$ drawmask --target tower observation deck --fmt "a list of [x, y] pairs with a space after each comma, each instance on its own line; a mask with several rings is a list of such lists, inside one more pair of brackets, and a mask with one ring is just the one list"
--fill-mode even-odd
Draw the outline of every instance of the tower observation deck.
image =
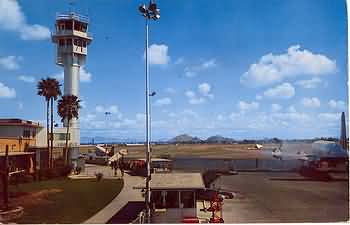
[[[64, 67], [64, 95], [74, 95], [79, 97], [80, 68], [85, 64], [87, 53], [87, 46], [92, 42], [92, 37], [90, 33], [88, 33], [89, 17], [72, 12], [69, 13], [57, 13], [56, 16], [55, 30], [52, 35], [52, 42], [56, 44], [57, 48], [56, 64], [60, 66]], [[73, 128], [79, 128], [79, 121], [73, 118], [69, 126]], [[65, 128], [67, 125], [65, 122], [64, 124]]]

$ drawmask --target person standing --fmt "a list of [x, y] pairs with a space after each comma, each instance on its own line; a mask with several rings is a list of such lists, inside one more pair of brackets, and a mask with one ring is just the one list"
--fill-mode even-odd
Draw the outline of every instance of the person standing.
[[120, 158], [118, 162], [119, 162], [119, 168], [121, 172], [121, 175], [123, 178], [124, 174], [124, 163], [123, 158], [124, 157]]
[[118, 161], [116, 160], [113, 161], [114, 169], [114, 176], [117, 176], [118, 165]]

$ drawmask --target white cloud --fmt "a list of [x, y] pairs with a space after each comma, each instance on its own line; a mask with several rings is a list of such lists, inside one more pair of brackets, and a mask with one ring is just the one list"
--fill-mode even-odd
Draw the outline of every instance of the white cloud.
[[334, 100], [333, 99], [329, 101], [328, 104], [332, 109], [342, 110], [346, 110], [346, 103], [344, 101], [338, 100], [340, 101]]
[[302, 104], [306, 107], [312, 108], [316, 108], [320, 107], [321, 103], [319, 99], [316, 97], [312, 97], [310, 98], [303, 98], [301, 101]]
[[80, 121], [84, 123], [85, 122], [90, 122], [95, 120], [96, 119], [96, 115], [91, 113], [87, 113], [89, 114], [83, 115], [80, 117]]
[[254, 102], [254, 101], [250, 103], [248, 102], [243, 101], [239, 101], [238, 106], [239, 110], [244, 113], [244, 112], [257, 110], [259, 108], [259, 104], [258, 102]]
[[193, 71], [188, 67], [187, 66], [184, 70], [185, 76], [191, 78], [191, 77], [195, 77], [197, 74], [197, 73]]
[[262, 98], [262, 96], [260, 95], [256, 95], [256, 100], [261, 100]]
[[288, 112], [292, 113], [296, 113], [297, 112], [294, 106], [292, 105], [293, 106], [289, 106], [287, 110]]
[[[168, 54], [168, 46], [163, 44], [158, 45], [156, 44], [151, 44], [153, 45], [149, 46], [149, 63], [155, 65], [166, 65], [168, 64], [170, 60], [170, 56]], [[144, 54], [144, 59], [145, 57], [145, 52]]]
[[304, 75], [318, 76], [322, 75], [333, 74], [336, 72], [336, 62], [321, 54], [315, 54], [307, 50], [302, 50], [298, 44], [293, 46], [289, 47], [287, 53], [278, 55], [273, 55], [272, 53], [262, 56], [257, 63], [250, 65], [248, 71], [243, 74], [240, 79], [241, 83], [247, 86], [262, 86], [277, 83], [289, 78]]
[[208, 95], [211, 89], [211, 88], [210, 84], [206, 83], [201, 83], [203, 84], [199, 84], [198, 88], [199, 92], [200, 93], [204, 95]]
[[186, 77], [193, 77], [197, 76], [198, 73], [205, 70], [216, 67], [217, 65], [216, 59], [210, 59], [208, 60], [201, 63], [202, 64], [192, 66], [188, 66], [184, 68], [184, 72]]
[[87, 106], [87, 104], [85, 100], [83, 100], [79, 99], [81, 100], [80, 105], [84, 110]]
[[95, 110], [98, 112], [102, 113], [109, 112], [114, 113], [118, 113], [119, 111], [118, 106], [114, 105], [108, 106], [110, 107], [106, 107], [99, 105], [97, 106], [96, 106]]
[[203, 62], [201, 65], [203, 69], [207, 69], [210, 68], [215, 67], [217, 66], [216, 59], [210, 59], [210, 60]]
[[198, 85], [198, 93], [196, 93], [192, 91], [186, 91], [185, 94], [188, 97], [190, 105], [191, 104], [200, 104], [205, 103], [207, 99], [214, 99], [214, 95], [211, 92], [211, 85], [207, 83], [202, 83]]
[[178, 58], [174, 63], [176, 65], [183, 64], [184, 62], [184, 58], [182, 57]]
[[84, 67], [81, 67], [80, 72], [80, 81], [83, 82], [90, 82], [92, 77], [92, 74], [86, 70], [85, 69]]
[[225, 119], [223, 115], [222, 114], [218, 114], [216, 118], [218, 121], [223, 121]]
[[198, 96], [197, 95], [197, 94], [192, 91], [186, 91], [185, 94], [188, 98], [190, 104], [201, 104], [205, 102], [205, 98]]
[[198, 90], [199, 94], [200, 94], [211, 99], [214, 99], [214, 95], [211, 92], [211, 85], [208, 83], [202, 83], [198, 85]]
[[0, 57], [0, 66], [4, 68], [5, 69], [10, 70], [14, 70], [19, 69], [19, 61], [22, 60], [22, 57], [18, 56], [8, 56], [4, 57]]
[[287, 99], [293, 97], [295, 94], [295, 88], [289, 83], [284, 83], [282, 84], [277, 86], [273, 88], [271, 88], [265, 91], [264, 94], [265, 97], [276, 98], [280, 98]]
[[271, 104], [271, 111], [273, 112], [277, 112], [281, 110], [282, 108], [282, 106], [278, 104]]
[[23, 102], [18, 102], [18, 108], [19, 110], [23, 110], [24, 107]]
[[166, 97], [165, 98], [157, 99], [154, 104], [156, 106], [160, 106], [169, 105], [173, 102], [172, 101], [170, 98]]
[[339, 113], [319, 113], [318, 116], [318, 118], [322, 120], [322, 122], [331, 122], [340, 121], [341, 116], [340, 115]]
[[17, 32], [23, 40], [41, 40], [50, 38], [50, 30], [46, 27], [36, 24], [31, 25], [26, 22], [26, 18], [21, 10], [21, 8], [16, 0], [0, 0], [0, 29]]
[[6, 86], [2, 83], [0, 81], [0, 98], [15, 98], [16, 96], [16, 92], [14, 88], [11, 88]]
[[197, 97], [189, 99], [189, 103], [192, 104], [196, 104], [194, 105], [198, 104], [201, 104], [206, 102], [205, 98], [201, 97]]
[[172, 112], [171, 112], [167, 115], [170, 117], [176, 117], [176, 114]]
[[24, 29], [20, 31], [20, 37], [24, 40], [44, 40], [49, 38], [50, 36], [50, 32], [48, 28], [44, 26], [36, 24], [32, 25], [26, 25], [28, 24], [24, 25], [22, 29]]
[[306, 80], [300, 80], [295, 83], [295, 84], [307, 89], [317, 88], [319, 86], [323, 83], [321, 79], [317, 77], [313, 77], [312, 79]]
[[136, 119], [139, 121], [145, 121], [146, 117], [147, 116], [143, 113], [137, 113], [136, 115]]
[[185, 115], [194, 117], [198, 117], [198, 114], [192, 110], [190, 109], [184, 109], [182, 113]]
[[176, 92], [177, 91], [173, 88], [167, 88], [166, 87], [165, 92], [171, 94], [175, 94]]
[[185, 94], [188, 98], [194, 98], [196, 96], [194, 92], [192, 91], [186, 91]]
[[25, 82], [30, 83], [34, 83], [35, 82], [35, 78], [31, 76], [27, 76], [21, 75], [22, 76], [18, 76], [17, 79], [22, 81]]

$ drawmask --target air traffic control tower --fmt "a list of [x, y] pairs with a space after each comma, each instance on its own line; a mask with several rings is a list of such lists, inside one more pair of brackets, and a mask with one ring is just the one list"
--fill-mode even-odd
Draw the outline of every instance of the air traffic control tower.
[[[52, 42], [56, 44], [57, 48], [56, 64], [60, 66], [64, 67], [64, 95], [74, 95], [79, 97], [80, 67], [85, 64], [87, 53], [87, 46], [92, 42], [92, 38], [88, 32], [89, 17], [72, 12], [68, 13], [57, 13], [56, 16], [55, 30], [52, 35]], [[80, 136], [79, 121], [76, 119], [72, 119], [70, 123], [70, 142], [71, 146], [80, 146]], [[63, 125], [67, 127], [66, 121]]]

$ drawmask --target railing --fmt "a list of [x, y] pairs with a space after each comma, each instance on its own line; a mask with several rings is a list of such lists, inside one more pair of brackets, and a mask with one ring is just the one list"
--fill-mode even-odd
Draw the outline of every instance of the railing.
[[89, 17], [84, 15], [79, 14], [72, 12], [70, 13], [56, 13], [56, 20], [69, 19], [74, 19], [84, 23], [89, 23]]

